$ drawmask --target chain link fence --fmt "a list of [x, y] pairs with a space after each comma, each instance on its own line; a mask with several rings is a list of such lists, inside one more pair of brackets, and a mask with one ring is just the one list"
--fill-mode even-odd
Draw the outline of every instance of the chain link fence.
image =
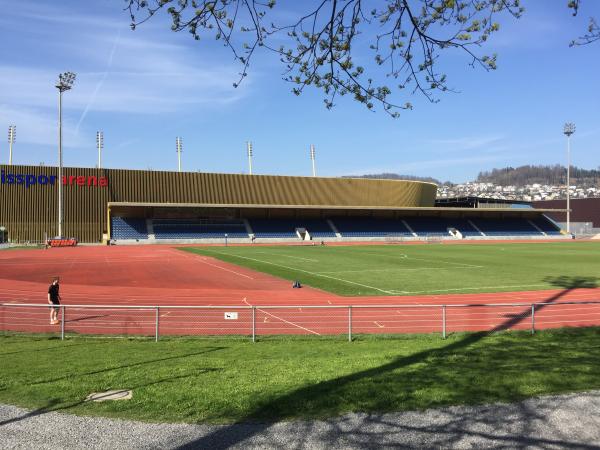
[[245, 336], [255, 341], [258, 336], [281, 335], [338, 335], [351, 340], [355, 334], [439, 333], [444, 338], [450, 333], [470, 331], [491, 332], [509, 330], [528, 330], [534, 333], [536, 329], [575, 326], [600, 326], [600, 301], [583, 302], [494, 304], [407, 305], [297, 306], [168, 306], [82, 305], [59, 305], [58, 324], [50, 324], [50, 306], [45, 304], [0, 303], [0, 331], [7, 333], [30, 333], [53, 335], [63, 338], [75, 335], [147, 336], [157, 340], [162, 336]]

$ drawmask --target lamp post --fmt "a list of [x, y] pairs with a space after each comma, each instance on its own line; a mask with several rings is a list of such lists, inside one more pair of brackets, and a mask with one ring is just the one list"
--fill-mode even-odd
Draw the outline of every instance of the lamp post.
[[14, 125], [10, 125], [8, 131], [9, 152], [9, 165], [13, 166], [12, 165], [12, 158], [13, 154], [12, 147], [16, 139], [16, 126]]
[[567, 137], [567, 233], [570, 233], [570, 139], [576, 128], [574, 123], [565, 123], [563, 132]]
[[102, 169], [101, 162], [101, 153], [104, 145], [103, 140], [103, 133], [102, 131], [98, 131], [96, 136], [98, 155], [98, 169]]
[[58, 147], [59, 166], [58, 169], [58, 237], [62, 236], [63, 214], [63, 201], [62, 178], [62, 168], [63, 164], [62, 149], [62, 93], [71, 89], [76, 77], [76, 73], [70, 72], [60, 73], [58, 81], [55, 87], [59, 90], [59, 100]]
[[176, 151], [178, 155], [178, 172], [181, 172], [181, 154], [183, 150], [182, 149], [182, 139], [179, 137], [177, 137], [176, 140]]
[[310, 149], [310, 158], [312, 162], [312, 169], [313, 177], [316, 177], [315, 160], [315, 150], [314, 145], [311, 144]]
[[252, 175], [252, 161], [253, 151], [252, 142], [248, 141], [247, 142], [247, 154], [249, 166], [249, 174]]

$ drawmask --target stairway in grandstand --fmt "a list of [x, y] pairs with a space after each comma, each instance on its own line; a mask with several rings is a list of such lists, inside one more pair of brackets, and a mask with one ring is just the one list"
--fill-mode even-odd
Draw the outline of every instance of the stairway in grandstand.
[[305, 230], [311, 238], [335, 238], [336, 234], [330, 225], [326, 220], [316, 219], [249, 219], [249, 223], [253, 231], [256, 238], [300, 238], [297, 230]]

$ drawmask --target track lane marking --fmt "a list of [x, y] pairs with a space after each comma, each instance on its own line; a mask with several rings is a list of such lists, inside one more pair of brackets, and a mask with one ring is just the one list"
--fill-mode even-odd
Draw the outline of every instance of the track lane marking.
[[[297, 328], [302, 329], [316, 335], [321, 335], [321, 334], [313, 330], [306, 328], [302, 326], [286, 320], [273, 314], [261, 309], [258, 310], [276, 319], [284, 322]], [[265, 316], [265, 323], [267, 318]]]

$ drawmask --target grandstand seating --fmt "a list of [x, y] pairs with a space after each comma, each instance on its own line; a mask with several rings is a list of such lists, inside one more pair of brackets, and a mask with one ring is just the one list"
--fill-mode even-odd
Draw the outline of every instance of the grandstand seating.
[[128, 218], [113, 216], [111, 219], [111, 234], [113, 239], [138, 240], [144, 240], [148, 239], [148, 234], [145, 219], [133, 218]]
[[[561, 232], [556, 224], [543, 215], [533, 219], [521, 218], [491, 219], [487, 218], [473, 218], [407, 217], [403, 219], [383, 219], [364, 217], [335, 217], [331, 219], [335, 227], [342, 237], [362, 238], [413, 237], [413, 231], [419, 238], [438, 237], [443, 238], [450, 237], [448, 230], [453, 228], [459, 231], [465, 238], [482, 236], [480, 231], [489, 237], [511, 237], [560, 236]], [[227, 233], [228, 238], [250, 238], [243, 219], [152, 219], [153, 236], [158, 240], [173, 239], [223, 239]], [[335, 238], [336, 234], [326, 219], [248, 219], [256, 238], [277, 238], [298, 239], [296, 229], [306, 229], [312, 239]], [[111, 221], [112, 238], [119, 240], [147, 240], [149, 236], [146, 219], [112, 216]]]
[[250, 219], [249, 222], [256, 238], [297, 238], [296, 229], [301, 228], [306, 229], [312, 238], [336, 237], [334, 232], [325, 220], [315, 219]]
[[407, 218], [406, 222], [419, 237], [448, 237], [449, 235], [448, 228], [456, 228], [463, 236], [482, 236], [466, 219], [441, 218], [433, 217], [429, 218], [423, 217], [414, 217], [412, 218]]
[[545, 233], [550, 236], [557, 236], [562, 234], [559, 227], [552, 221], [544, 216], [531, 221]]
[[523, 236], [527, 237], [544, 235], [530, 223], [529, 223], [527, 219], [496, 219], [476, 218], [471, 221], [487, 236]]
[[156, 239], [205, 239], [224, 238], [226, 233], [228, 238], [248, 238], [249, 236], [243, 221], [239, 220], [213, 219], [153, 219], [154, 234]]
[[343, 237], [400, 237], [404, 236], [409, 237], [414, 236], [406, 227], [401, 220], [387, 219], [363, 218], [355, 218], [341, 217], [332, 219], [335, 226]]

